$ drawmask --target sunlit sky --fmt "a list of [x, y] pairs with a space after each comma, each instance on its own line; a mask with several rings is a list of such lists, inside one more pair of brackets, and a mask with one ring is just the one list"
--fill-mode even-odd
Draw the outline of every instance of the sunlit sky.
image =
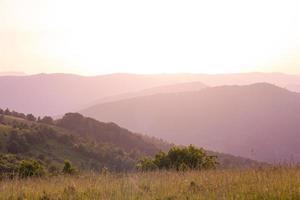
[[300, 0], [294, 0], [202, 0], [148, 0], [108, 0], [104, 1], [96, 0], [0, 0], [0, 72], [7, 71], [15, 71], [29, 73], [53, 73], [58, 72], [91, 75], [119, 72], [140, 73], [174, 73], [181, 72], [204, 73], [228, 73], [260, 71], [265, 72], [280, 72], [300, 74]]

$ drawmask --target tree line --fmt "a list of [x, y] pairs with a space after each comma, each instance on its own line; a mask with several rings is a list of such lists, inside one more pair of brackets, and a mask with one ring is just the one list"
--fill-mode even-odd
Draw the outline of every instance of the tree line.
[[3, 115], [11, 116], [23, 119], [30, 121], [43, 123], [50, 124], [54, 124], [54, 121], [52, 117], [48, 116], [41, 117], [37, 117], [32, 114], [27, 114], [21, 113], [14, 111], [10, 111], [8, 108], [4, 110], [0, 108], [0, 123], [3, 122]]
[[212, 169], [216, 168], [217, 164], [218, 164], [216, 156], [212, 156], [208, 155], [204, 149], [200, 149], [191, 145], [187, 147], [172, 147], [167, 153], [163, 152], [156, 154], [154, 158], [150, 158], [146, 157], [140, 160], [137, 165], [137, 169], [141, 171], [166, 170], [175, 170], [179, 171], [194, 170], [199, 170]]

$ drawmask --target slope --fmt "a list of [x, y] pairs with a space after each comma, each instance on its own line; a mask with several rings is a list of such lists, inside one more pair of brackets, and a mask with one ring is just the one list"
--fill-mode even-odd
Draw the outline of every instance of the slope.
[[158, 137], [180, 144], [195, 144], [204, 147], [208, 149], [240, 156], [262, 161], [275, 162], [285, 162], [300, 161], [300, 149], [299, 145], [300, 139], [299, 135], [300, 125], [299, 121], [300, 115], [300, 94], [291, 92], [267, 83], [259, 83], [246, 86], [224, 86], [204, 89], [198, 92], [187, 92], [172, 94], [160, 94], [135, 98], [97, 105], [83, 111], [83, 114], [102, 121], [112, 121], [137, 132], [141, 132]]

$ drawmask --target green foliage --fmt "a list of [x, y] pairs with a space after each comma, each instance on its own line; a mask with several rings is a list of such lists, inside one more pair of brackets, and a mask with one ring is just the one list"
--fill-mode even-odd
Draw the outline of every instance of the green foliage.
[[53, 118], [49, 116], [47, 116], [43, 117], [43, 118], [38, 120], [38, 122], [45, 123], [46, 124], [53, 125], [54, 123], [54, 122]]
[[125, 129], [124, 129], [113, 123], [106, 123], [100, 122], [90, 118], [87, 118], [78, 113], [66, 113], [63, 118], [57, 121], [57, 125], [66, 129], [71, 130], [79, 135], [96, 141], [100, 141], [103, 143], [107, 143], [114, 144], [127, 152], [131, 151], [134, 149], [138, 150], [142, 153], [148, 155], [153, 155], [158, 152], [158, 148], [152, 143], [144, 140], [142, 136], [133, 133]]
[[0, 154], [0, 179], [6, 177], [11, 178], [18, 173], [19, 167], [21, 160], [21, 158], [15, 155], [7, 154]]
[[16, 154], [19, 153], [23, 153], [29, 150], [29, 146], [24, 136], [17, 134], [19, 133], [15, 130], [12, 130], [9, 136], [7, 143], [7, 151], [10, 153]]
[[68, 175], [72, 175], [76, 173], [76, 169], [72, 166], [71, 162], [67, 160], [65, 160], [64, 165], [62, 172], [64, 174]]
[[[129, 171], [134, 170], [138, 160], [145, 156], [151, 157], [157, 154], [152, 164], [151, 159], [143, 161], [141, 166], [146, 166], [143, 170], [178, 168], [178, 170], [186, 170], [190, 168], [188, 164], [180, 164], [176, 167], [171, 162], [168, 155], [164, 153], [158, 153], [160, 149], [167, 151], [173, 146], [157, 139], [135, 134], [112, 123], [102, 123], [75, 113], [66, 114], [63, 118], [52, 123], [50, 119], [44, 121], [44, 117], [38, 121], [30, 121], [26, 119], [26, 115], [18, 112], [6, 110], [2, 113], [10, 113], [4, 116], [4, 123], [0, 125], [0, 154], [14, 154], [16, 161], [3, 159], [2, 165], [3, 173], [10, 173], [15, 171], [19, 166], [20, 158], [24, 159], [39, 160], [45, 163], [45, 168], [52, 174], [60, 174], [64, 164], [63, 163], [66, 159], [71, 161], [73, 166], [82, 171], [91, 170], [99, 172], [104, 168], [108, 168], [109, 171]], [[207, 159], [203, 168], [209, 163], [214, 159]], [[226, 157], [226, 163], [231, 163], [231, 157]], [[242, 160], [237, 157], [237, 161]], [[219, 157], [224, 158], [221, 154]], [[214, 161], [210, 163], [214, 165]]]
[[158, 169], [158, 167], [150, 158], [144, 157], [146, 158], [143, 158], [139, 161], [137, 165], [137, 169], [141, 171], [153, 171]]
[[[63, 165], [63, 160], [68, 159], [78, 168], [82, 170], [88, 170], [101, 171], [102, 167], [106, 167], [112, 171], [120, 171], [133, 170], [136, 162], [141, 156], [148, 155], [148, 149], [152, 149], [149, 152], [159, 151], [150, 144], [144, 142], [142, 138], [126, 130], [123, 136], [123, 129], [115, 125], [107, 124], [86, 118], [80, 115], [79, 118], [83, 123], [79, 123], [83, 128], [80, 133], [78, 129], [73, 130], [72, 126], [79, 122], [73, 119], [72, 113], [63, 119], [69, 121], [69, 126], [64, 127], [56, 126], [57, 122], [51, 122], [51, 119], [47, 118], [36, 121], [30, 121], [26, 119], [15, 116], [26, 116], [21, 113], [6, 111], [11, 115], [5, 115], [5, 124], [0, 126], [0, 145], [1, 143], [0, 153], [7, 153], [19, 155], [27, 159], [32, 159], [41, 160], [47, 164], [48, 171], [57, 175], [57, 170], [49, 166], [55, 166], [60, 169]], [[132, 137], [134, 140], [127, 143]], [[122, 147], [129, 145], [126, 149]], [[136, 146], [136, 143], [142, 147]]]
[[19, 177], [21, 178], [36, 177], [40, 177], [44, 175], [45, 175], [45, 171], [43, 166], [38, 162], [34, 160], [22, 160], [19, 169]]
[[195, 170], [211, 169], [216, 167], [217, 165], [216, 157], [207, 155], [207, 153], [202, 149], [195, 148], [195, 147], [191, 145], [183, 148], [175, 147], [171, 148], [167, 154], [161, 152], [155, 156], [153, 160], [146, 158], [143, 159], [138, 162], [137, 167], [139, 170], [146, 171], [158, 169], [166, 169], [164, 170], [174, 169], [178, 171]]

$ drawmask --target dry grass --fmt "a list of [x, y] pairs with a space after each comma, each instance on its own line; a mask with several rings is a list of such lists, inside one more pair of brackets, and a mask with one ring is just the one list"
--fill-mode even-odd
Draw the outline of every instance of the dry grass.
[[130, 174], [100, 174], [102, 175], [89, 174], [81, 175], [77, 177], [65, 177], [61, 176], [49, 178], [21, 180], [7, 180], [0, 182], [0, 199], [26, 199], [31, 200], [38, 199], [42, 200], [55, 199], [74, 199], [78, 200], [82, 199], [125, 200], [133, 200], [137, 199], [150, 200], [189, 200], [230, 199], [235, 200], [254, 199], [261, 200], [266, 199], [283, 200], [288, 199], [293, 200], [300, 199], [300, 168], [272, 168], [256, 170], [216, 170], [200, 172], [187, 172], [183, 173], [171, 172], [132, 173]]

